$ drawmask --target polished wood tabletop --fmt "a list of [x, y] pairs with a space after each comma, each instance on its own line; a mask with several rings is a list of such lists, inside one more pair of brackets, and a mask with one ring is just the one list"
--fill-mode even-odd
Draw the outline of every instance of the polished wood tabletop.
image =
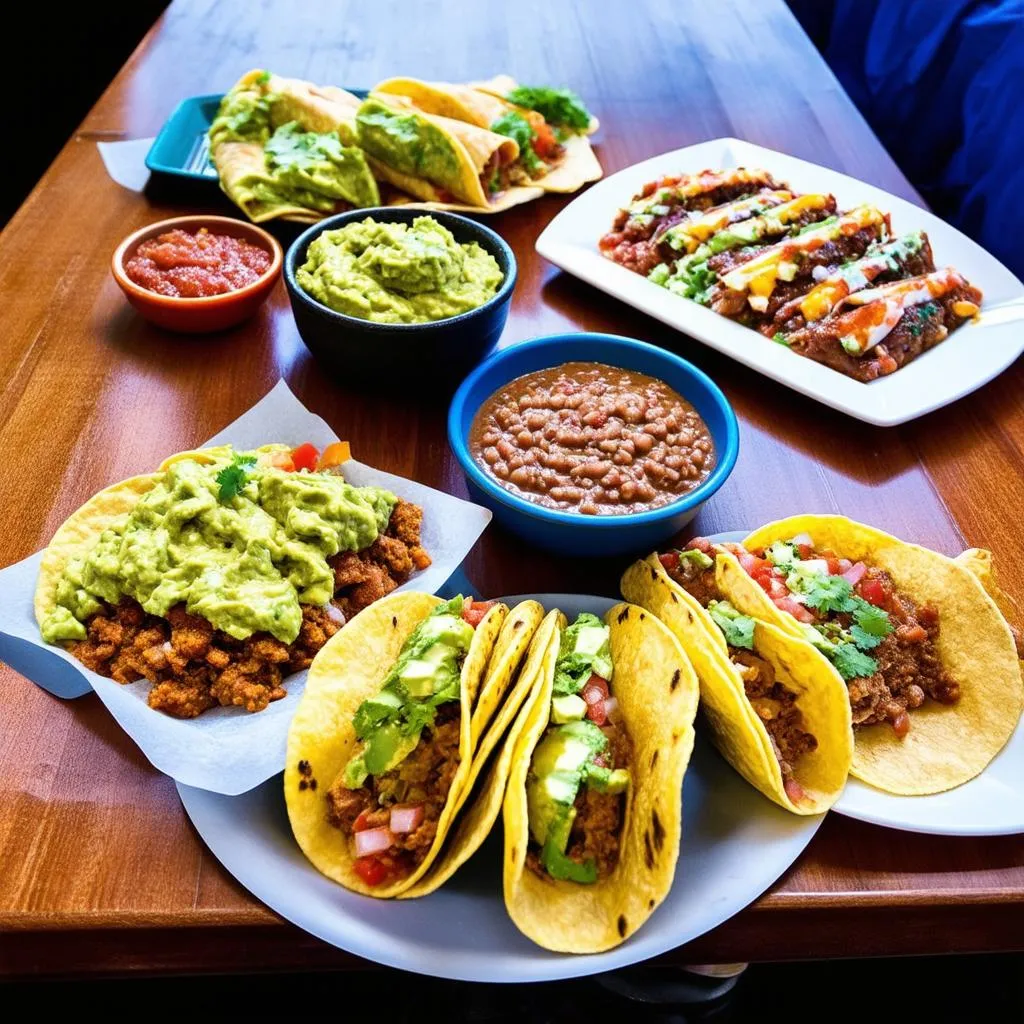
[[[222, 336], [183, 338], [150, 327], [128, 307], [109, 273], [110, 254], [127, 233], [168, 215], [230, 209], [213, 189], [128, 191], [109, 180], [95, 142], [153, 136], [182, 97], [224, 90], [250, 66], [357, 88], [398, 73], [463, 81], [507, 70], [525, 81], [571, 83], [602, 120], [596, 148], [607, 174], [670, 149], [721, 136], [736, 136], [834, 168], [920, 202], [780, 0], [643, 0], [599, 5], [567, 0], [507, 4], [440, 0], [423, 7], [398, 1], [307, 3], [177, 0], [144, 40], [0, 237], [4, 329], [0, 337], [0, 449], [4, 454], [0, 565], [38, 551], [69, 512], [107, 483], [150, 469], [163, 455], [200, 443], [252, 405], [281, 378], [370, 464], [465, 496], [465, 484], [444, 439], [447, 395], [433, 391], [369, 395], [325, 374], [298, 337], [282, 283], [256, 319]], [[0, 669], [0, 974], [29, 976], [306, 968], [360, 963], [287, 925], [240, 888], [205, 850], [181, 808], [173, 782], [151, 767], [94, 695], [63, 703], [5, 666]], [[1020, 363], [971, 397], [899, 429], [867, 427], [780, 386], [557, 271], [534, 253], [534, 239], [570, 198], [549, 196], [489, 220], [516, 250], [521, 273], [502, 345], [560, 330], [603, 330], [652, 341], [685, 355], [719, 383], [740, 417], [741, 449], [735, 472], [692, 526], [701, 533], [741, 529], [799, 511], [841, 512], [951, 554], [977, 544], [995, 551], [1009, 595], [1024, 600], [1018, 568], [1024, 558], [1024, 417]], [[680, 962], [1012, 949], [1024, 943], [1024, 838], [934, 838], [882, 829], [831, 815], [800, 860], [753, 907], [670, 957]], [[491, 526], [465, 566], [484, 595], [533, 591], [613, 593], [622, 560], [554, 558]]]

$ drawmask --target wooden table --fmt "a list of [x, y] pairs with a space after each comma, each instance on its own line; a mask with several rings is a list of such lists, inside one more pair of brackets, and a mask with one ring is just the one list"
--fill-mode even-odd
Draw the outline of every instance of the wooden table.
[[[507, 69], [526, 81], [566, 81], [580, 91], [603, 121], [598, 151], [607, 173], [667, 150], [717, 136], [737, 136], [834, 167], [911, 199], [917, 198], [780, 0], [607, 4], [547, 0], [531, 4], [464, 3], [438, 0], [413, 25], [403, 0], [299, 4], [177, 0], [145, 39], [0, 238], [0, 289], [6, 309], [0, 347], [0, 449], [5, 455], [0, 565], [42, 548], [67, 514], [104, 484], [151, 468], [161, 455], [200, 443], [259, 399], [281, 377], [372, 465], [465, 495], [464, 483], [444, 439], [445, 396], [430, 394], [371, 399], [326, 378], [298, 338], [282, 285], [257, 320], [223, 337], [187, 339], [152, 330], [128, 308], [108, 272], [110, 254], [124, 234], [167, 215], [217, 207], [215, 197], [142, 196], [117, 187], [104, 172], [95, 141], [153, 135], [181, 97], [223, 90], [252, 65], [328, 83], [365, 87], [392, 73], [464, 80]], [[149, 766], [94, 696], [64, 704], [7, 668], [0, 668], [0, 972], [9, 976], [295, 969], [360, 963], [287, 925], [241, 890], [206, 852], [183, 813], [172, 782]], [[947, 552], [982, 544], [996, 551], [1011, 595], [1024, 598], [1014, 567], [1024, 558], [1019, 522], [1024, 500], [1024, 418], [1020, 364], [974, 395], [903, 428], [884, 430], [861, 425], [775, 384], [558, 272], [533, 253], [534, 238], [567, 200], [551, 196], [493, 219], [520, 259], [520, 278], [504, 343], [567, 329], [606, 330], [651, 340], [681, 352], [720, 382], [741, 421], [741, 452], [734, 474], [694, 524], [700, 533], [748, 527], [794, 511], [841, 511]], [[1020, 838], [942, 839], [884, 830], [831, 815], [801, 860], [754, 906], [670, 958], [682, 962], [993, 950], [1020, 947], [1024, 933], [1024, 843]], [[491, 528], [466, 565], [485, 594], [549, 590], [612, 593], [622, 562], [561, 562]]]

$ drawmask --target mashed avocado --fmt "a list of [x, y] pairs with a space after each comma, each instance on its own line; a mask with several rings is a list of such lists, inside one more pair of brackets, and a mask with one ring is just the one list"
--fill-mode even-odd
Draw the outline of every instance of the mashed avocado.
[[357, 318], [385, 323], [422, 323], [448, 318], [478, 307], [495, 296], [504, 278], [494, 258], [476, 243], [459, 244], [445, 227], [427, 215], [415, 219], [411, 225], [399, 222], [379, 223], [370, 218], [320, 235], [308, 247], [306, 263], [297, 270], [298, 285], [310, 296], [334, 310]]
[[[69, 561], [56, 585], [56, 605], [40, 625], [43, 641], [51, 643], [85, 638], [83, 620], [100, 609], [102, 600], [115, 605], [124, 595], [136, 599], [148, 613], [162, 617], [178, 603], [238, 640], [264, 630], [286, 644], [296, 640], [302, 622], [301, 604], [326, 605], [334, 594], [334, 574], [326, 559], [342, 551], [363, 550], [385, 529], [398, 498], [389, 492], [375, 487], [354, 487], [332, 472], [287, 472], [264, 463], [258, 452], [236, 453], [227, 448], [210, 464], [184, 458], [171, 464], [128, 514], [104, 531], [89, 549]], [[225, 473], [231, 475], [232, 487], [224, 488]]]

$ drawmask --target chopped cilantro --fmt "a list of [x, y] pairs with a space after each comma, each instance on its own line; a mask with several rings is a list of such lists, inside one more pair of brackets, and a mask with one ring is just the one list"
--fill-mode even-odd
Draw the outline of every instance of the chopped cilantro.
[[533, 141], [536, 136], [528, 121], [518, 113], [514, 111], [508, 111], [492, 122], [489, 130], [512, 139], [519, 145], [521, 163], [531, 175], [539, 170], [543, 170], [543, 164], [533, 148]]
[[508, 101], [518, 106], [534, 110], [540, 113], [551, 126], [564, 126], [583, 132], [589, 127], [591, 116], [580, 97], [570, 90], [544, 87], [518, 86], [505, 96]]
[[857, 598], [857, 607], [854, 613], [854, 618], [857, 625], [864, 632], [880, 639], [892, 632], [893, 628], [888, 615], [883, 609], [869, 603], [861, 598]]
[[783, 345], [789, 347], [789, 342], [785, 335], [780, 331], [772, 335], [772, 340], [778, 344]]
[[834, 612], [852, 612], [857, 606], [856, 600], [853, 596], [851, 583], [843, 577], [817, 574], [803, 576], [801, 581], [807, 606], [823, 613]]
[[877, 646], [882, 641], [883, 637], [868, 632], [855, 623], [849, 628], [849, 634], [853, 642], [857, 648], [863, 651], [871, 650]]
[[750, 650], [753, 646], [755, 623], [753, 617], [742, 615], [729, 601], [712, 601], [708, 604], [707, 609], [711, 617], [721, 630], [728, 644]]
[[834, 665], [844, 680], [848, 680], [870, 676], [876, 671], [878, 666], [875, 659], [864, 653], [851, 643], [840, 643], [830, 657]]
[[703, 305], [709, 305], [711, 292], [718, 279], [717, 274], [709, 268], [706, 259], [695, 259], [692, 255], [679, 261], [674, 272], [664, 283], [666, 288], [676, 294], [693, 300]]
[[271, 73], [267, 70], [262, 70], [255, 80], [256, 84], [264, 85], [269, 83], [271, 79]]
[[243, 455], [235, 453], [231, 463], [216, 474], [215, 480], [219, 486], [218, 496], [219, 502], [226, 502], [238, 494], [244, 486], [248, 478], [248, 468], [255, 465], [257, 461], [256, 457], [251, 455]]

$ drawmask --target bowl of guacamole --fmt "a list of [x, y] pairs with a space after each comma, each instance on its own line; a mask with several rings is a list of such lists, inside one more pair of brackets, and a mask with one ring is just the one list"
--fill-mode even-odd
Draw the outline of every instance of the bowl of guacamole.
[[452, 213], [390, 207], [355, 210], [321, 221], [299, 236], [288, 251], [285, 262], [286, 285], [300, 335], [311, 352], [342, 378], [387, 389], [392, 380], [449, 382], [453, 388], [459, 376], [492, 351], [505, 326], [517, 271], [515, 257], [507, 243], [494, 231], [467, 218]]

